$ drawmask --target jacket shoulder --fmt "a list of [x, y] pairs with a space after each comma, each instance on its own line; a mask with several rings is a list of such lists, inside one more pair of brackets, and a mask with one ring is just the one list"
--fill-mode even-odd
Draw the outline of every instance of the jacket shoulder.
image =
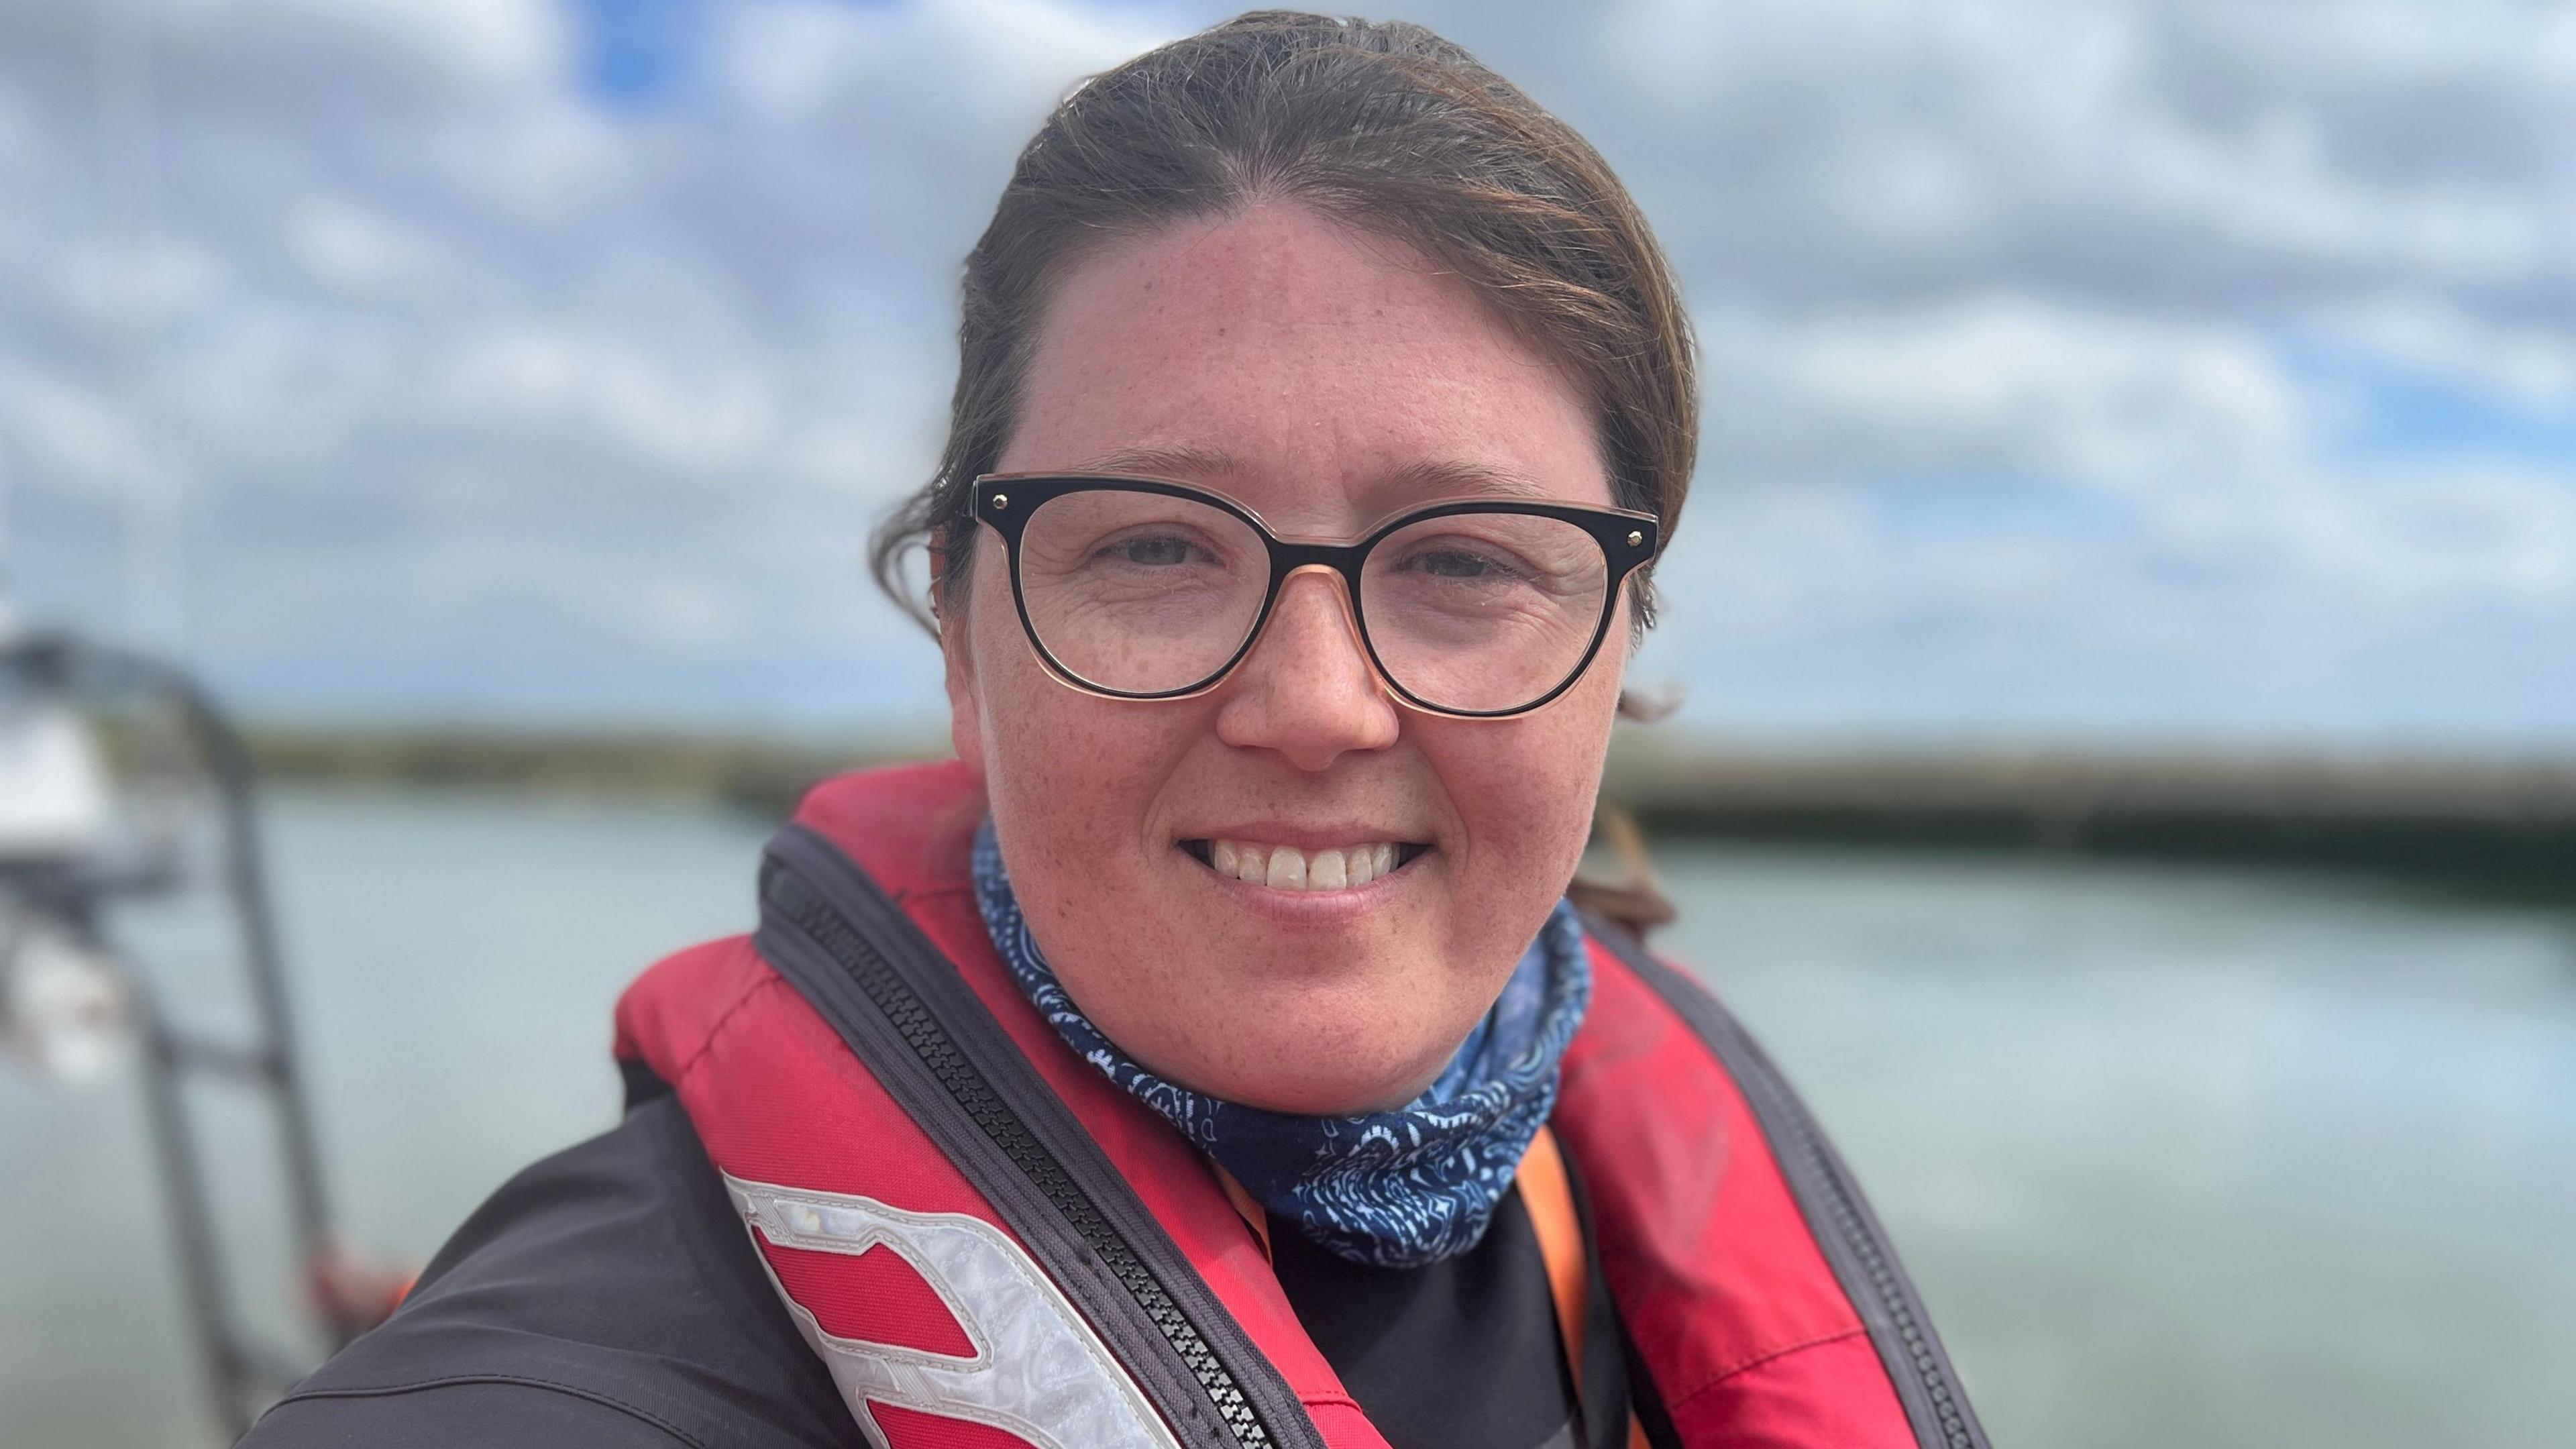
[[634, 1109], [616, 1129], [527, 1168], [478, 1209], [439, 1253], [399, 1312], [295, 1387], [242, 1441], [253, 1449], [292, 1449], [339, 1443], [471, 1443], [507, 1446], [737, 1445], [760, 1449], [850, 1444], [854, 1429], [834, 1387], [779, 1305], [716, 1175], [678, 1103], [666, 1094]]

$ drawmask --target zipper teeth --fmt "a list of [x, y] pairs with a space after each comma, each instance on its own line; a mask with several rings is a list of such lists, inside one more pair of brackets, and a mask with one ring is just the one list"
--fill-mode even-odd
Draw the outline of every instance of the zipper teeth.
[[1975, 1441], [1921, 1320], [1913, 1311], [1898, 1276], [1876, 1234], [1869, 1232], [1858, 1214], [1844, 1180], [1822, 1150], [1820, 1138], [1802, 1107], [1789, 1113], [1798, 1148], [1816, 1179], [1828, 1185], [1831, 1213], [1841, 1236], [1854, 1250], [1903, 1342], [1904, 1352], [1925, 1387], [1950, 1449], [1975, 1449]]
[[1060, 1213], [1099, 1257], [1186, 1364], [1237, 1443], [1248, 1449], [1270, 1449], [1272, 1438], [1224, 1364], [1131, 1247], [955, 1045], [922, 1000], [879, 953], [801, 880], [784, 870], [772, 875], [772, 901], [842, 964], [954, 1100]]

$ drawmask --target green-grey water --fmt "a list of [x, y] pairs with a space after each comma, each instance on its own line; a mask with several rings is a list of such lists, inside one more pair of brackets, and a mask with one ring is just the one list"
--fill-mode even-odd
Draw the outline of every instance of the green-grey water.
[[[1940, 857], [1671, 846], [1658, 858], [1684, 916], [1659, 945], [1704, 973], [1767, 1042], [1843, 1145], [1903, 1250], [1997, 1443], [2036, 1446], [2518, 1446], [2569, 1441], [2567, 1375], [2576, 1340], [2576, 914], [2414, 897], [2362, 880]], [[364, 1246], [418, 1260], [515, 1167], [613, 1121], [618, 1090], [607, 1060], [609, 1004], [626, 978], [667, 948], [748, 925], [759, 828], [739, 817], [690, 809], [332, 792], [280, 797], [269, 816], [308, 1064], [340, 1215]], [[0, 1070], [0, 1445], [153, 1446], [208, 1443], [131, 1080], [68, 1088]], [[256, 1117], [216, 1095], [205, 1100], [246, 1301], [268, 1322], [285, 1318], [278, 1210]], [[189, 1010], [222, 1019], [203, 920], [162, 909], [125, 928]]]

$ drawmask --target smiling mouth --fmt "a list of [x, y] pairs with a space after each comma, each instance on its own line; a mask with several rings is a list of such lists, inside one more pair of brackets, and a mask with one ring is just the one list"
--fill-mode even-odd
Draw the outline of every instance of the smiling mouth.
[[1353, 889], [1401, 870], [1433, 848], [1429, 844], [1406, 842], [1367, 842], [1339, 848], [1303, 850], [1296, 847], [1226, 839], [1184, 839], [1178, 846], [1216, 874], [1285, 893], [1310, 893]]

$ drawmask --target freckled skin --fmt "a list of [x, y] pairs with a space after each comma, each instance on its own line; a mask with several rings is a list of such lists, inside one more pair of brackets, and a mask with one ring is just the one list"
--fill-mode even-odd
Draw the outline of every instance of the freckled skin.
[[[1012, 609], [1003, 551], [989, 532], [978, 542], [967, 603], [942, 628], [955, 748], [988, 789], [1002, 846], [1033, 933], [1072, 996], [1105, 1033], [1157, 1074], [1220, 1097], [1294, 1113], [1342, 1113], [1397, 1105], [1425, 1087], [1491, 1002], [1569, 879], [1586, 840], [1627, 651], [1626, 605], [1582, 681], [1536, 714], [1500, 721], [1449, 720], [1407, 709], [1379, 686], [1351, 631], [1338, 587], [1312, 574], [1293, 579], [1255, 650], [1218, 690], [1191, 701], [1106, 701], [1065, 688], [1035, 659]], [[1611, 502], [1596, 429], [1580, 392], [1465, 289], [1401, 245], [1358, 234], [1292, 205], [1261, 205], [1223, 221], [1184, 223], [1112, 246], [1067, 273], [1042, 325], [1019, 424], [997, 471], [1074, 469], [1118, 449], [1217, 449], [1246, 466], [1223, 477], [1186, 478], [1248, 503], [1282, 533], [1344, 537], [1420, 497], [1394, 478], [1408, 463], [1469, 460], [1534, 475], [1568, 503]], [[1373, 909], [1339, 921], [1289, 921], [1248, 907], [1174, 843], [1217, 824], [1370, 821], [1383, 837], [1435, 845]]]

